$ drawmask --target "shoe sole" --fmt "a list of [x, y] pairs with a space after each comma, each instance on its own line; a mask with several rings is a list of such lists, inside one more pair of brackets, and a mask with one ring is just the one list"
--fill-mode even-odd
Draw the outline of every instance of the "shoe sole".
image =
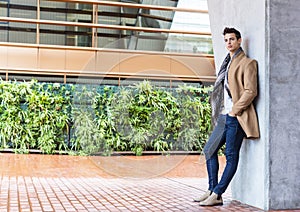
[[202, 205], [200, 204], [201, 207], [209, 207], [218, 206], [222, 206], [224, 204], [222, 203], [215, 203], [217, 204], [209, 205]]
[[207, 199], [208, 197], [205, 199], [201, 200], [193, 199], [194, 202], [201, 202]]

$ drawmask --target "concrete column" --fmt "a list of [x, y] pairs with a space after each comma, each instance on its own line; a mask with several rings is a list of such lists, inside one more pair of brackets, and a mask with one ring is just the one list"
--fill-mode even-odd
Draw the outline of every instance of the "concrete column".
[[293, 209], [300, 208], [300, 159], [299, 155], [300, 145], [300, 109], [299, 105], [300, 93], [300, 44], [299, 40], [300, 30], [300, 1], [294, 0], [283, 1], [279, 0], [245, 0], [241, 1], [235, 0], [208, 0], [208, 4], [211, 28], [213, 36], [213, 44], [217, 71], [226, 53], [222, 33], [224, 26], [235, 27], [241, 31], [243, 40], [243, 47], [248, 56], [258, 61], [259, 69], [259, 95], [256, 99], [256, 107], [259, 119], [261, 138], [256, 140], [245, 140], [241, 149], [240, 165], [232, 183], [232, 190], [233, 198], [240, 201], [266, 210], [273, 209]]

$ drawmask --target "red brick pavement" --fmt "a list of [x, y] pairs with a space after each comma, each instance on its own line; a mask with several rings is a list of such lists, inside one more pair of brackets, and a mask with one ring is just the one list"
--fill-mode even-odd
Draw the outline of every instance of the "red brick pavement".
[[0, 171], [1, 175], [0, 186], [0, 212], [9, 211], [13, 212], [58, 211], [90, 211], [94, 212], [103, 211], [196, 211], [263, 211], [231, 200], [230, 190], [223, 195], [224, 205], [215, 207], [201, 207], [191, 200], [206, 191], [206, 178], [205, 165], [201, 156], [144, 156], [140, 157], [124, 156], [102, 157], [98, 156], [88, 157], [53, 155], [21, 155], [5, 153], [0, 155]]

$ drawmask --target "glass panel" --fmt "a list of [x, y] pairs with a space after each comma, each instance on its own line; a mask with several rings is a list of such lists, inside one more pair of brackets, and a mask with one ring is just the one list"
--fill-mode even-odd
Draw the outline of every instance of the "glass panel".
[[34, 24], [20, 23], [16, 23], [12, 22], [8, 24], [9, 30], [7, 30], [7, 34], [9, 38], [9, 42], [27, 43], [31, 43], [35, 44], [36, 42], [36, 25]]
[[170, 29], [174, 14], [174, 12], [170, 11], [166, 11], [150, 9], [141, 9], [139, 16], [139, 21], [141, 26], [144, 27], [157, 28], [166, 29]]
[[121, 25], [121, 8], [116, 6], [108, 6], [98, 5], [98, 24], [102, 24], [117, 25]]
[[192, 53], [213, 54], [213, 48], [212, 43], [211, 36], [192, 35], [184, 34], [169, 34], [168, 39], [165, 46], [165, 52], [169, 52]]
[[[170, 11], [157, 10], [153, 9], [143, 9], [126, 7], [108, 6], [98, 5], [98, 23], [101, 24], [117, 25], [132, 26], [138, 26], [154, 28], [158, 28], [169, 29], [171, 25], [174, 12]], [[133, 1], [125, 1], [128, 2], [135, 2]]]
[[82, 84], [87, 84], [91, 85], [94, 84], [99, 85], [103, 84], [108, 85], [118, 85], [118, 79], [114, 79], [107, 81], [109, 80], [105, 80], [101, 77], [89, 77], [84, 75], [84, 73], [82, 73], [82, 75], [77, 77], [71, 76], [67, 76], [66, 81], [67, 79], [67, 83]]
[[[4, 22], [0, 22], [0, 41], [10, 42], [29, 43], [36, 43], [36, 24], [17, 23], [11, 22], [12, 23]], [[36, 19], [37, 13], [37, 1], [35, 0], [21, 1], [23, 0], [9, 0], [5, 1], [1, 0], [0, 3], [0, 8], [1, 16], [3, 16], [26, 19]]]
[[42, 0], [40, 4], [41, 15], [41, 19], [50, 20], [62, 21], [77, 22], [92, 23], [92, 20], [93, 8], [92, 4], [67, 3], [61, 2], [57, 2]]
[[61, 2], [42, 1], [40, 3], [40, 18], [43, 20], [49, 20], [62, 21], [66, 21], [67, 19], [67, 3]]
[[92, 29], [84, 27], [68, 26], [46, 25], [40, 25], [40, 43], [43, 44], [61, 45], [76, 46], [82, 46], [91, 47], [92, 45], [92, 32], [91, 34]]
[[153, 5], [163, 6], [172, 7], [176, 7], [178, 1], [182, 1], [180, 0], [161, 0], [157, 1], [149, 0], [120, 0], [120, 2], [128, 3], [132, 3], [137, 4], [142, 2], [142, 4]]
[[8, 80], [10, 80], [14, 81], [14, 80], [22, 82], [27, 81], [32, 81], [30, 80], [35, 79], [39, 81], [40, 82], [48, 82], [55, 83], [55, 82], [59, 83], [63, 83], [64, 81], [64, 80], [63, 76], [53, 76], [49, 75], [35, 74], [29, 73], [31, 74], [17, 74], [9, 73], [8, 76]]
[[8, 24], [1, 22], [0, 23], [0, 42], [8, 42]]
[[98, 47], [102, 48], [115, 49], [128, 49], [133, 50], [152, 51], [167, 52], [190, 53], [198, 53], [213, 54], [211, 36], [205, 36], [188, 34], [158, 33], [145, 32], [118, 30], [98, 29], [97, 39]]
[[[135, 22], [135, 25], [140, 25], [138, 26], [157, 28], [169, 29], [170, 27], [174, 13], [173, 11], [169, 11], [150, 9], [138, 9], [126, 7], [122, 7], [122, 12], [123, 16], [127, 14], [135, 14], [137, 17], [137, 22]], [[121, 2], [139, 4], [152, 5], [157, 6], [176, 7], [178, 3], [178, 0], [165, 0], [161, 1], [145, 0], [141, 1], [139, 0], [121, 0]], [[125, 18], [123, 19], [127, 26], [129, 20]], [[133, 24], [133, 21], [131, 21], [131, 24]]]
[[[93, 5], [91, 4], [86, 4], [68, 3], [68, 8], [67, 21], [71, 22], [88, 23], [92, 23], [93, 21]], [[90, 47], [92, 46], [92, 28], [84, 27], [73, 27], [69, 26], [68, 29], [69, 35], [67, 35], [67, 45]]]
[[27, 1], [21, 0], [7, 0], [10, 4], [23, 5], [23, 6], [25, 5], [29, 5], [33, 6], [34, 4], [36, 7], [37, 3], [37, 0], [25, 0]]
[[25, 1], [19, 0], [10, 0], [9, 2], [8, 0], [8, 4], [9, 12], [8, 10], [9, 17], [23, 18], [32, 19], [36, 19], [37, 15], [37, 1], [35, 0], [29, 0]]
[[[165, 51], [172, 52], [195, 53], [200, 53], [213, 54], [213, 50], [212, 45], [211, 36], [206, 36], [187, 34], [169, 34], [168, 39], [166, 46]], [[171, 30], [180, 30], [211, 33], [210, 32], [209, 17], [208, 13], [184, 12], [180, 12], [175, 12], [171, 27]], [[180, 8], [192, 8], [196, 9], [207, 10], [207, 0], [179, 0], [177, 7]]]
[[180, 12], [176, 12], [172, 23], [171, 29], [174, 30], [182, 30], [200, 32], [205, 32], [209, 33], [210, 31], [209, 19], [209, 15], [206, 13], [196, 13]]
[[66, 45], [68, 34], [69, 30], [68, 32], [67, 27], [63, 26], [51, 25], [40, 25], [40, 44], [59, 45]]
[[167, 39], [167, 34], [165, 33], [158, 33], [142, 32], [138, 32], [134, 34], [136, 35], [131, 36], [129, 40], [128, 47], [128, 49], [140, 50], [147, 51], [164, 51]]
[[129, 37], [125, 35], [123, 30], [115, 30], [99, 28], [97, 30], [97, 46], [101, 48], [126, 49], [127, 49], [127, 42]]
[[[4, 0], [0, 0], [0, 15], [6, 17], [8, 16], [8, 1], [6, 0], [2, 1]], [[0, 24], [2, 23], [1, 21]]]
[[[61, 45], [76, 46], [81, 46], [92, 47], [92, 29], [87, 27], [67, 26], [41, 25], [40, 30], [41, 35], [40, 39], [40, 43], [47, 44]], [[88, 23], [92, 23], [92, 4], [88, 4], [68, 3], [61, 2], [41, 1], [41, 19], [50, 20], [60, 21], [75, 22]]]

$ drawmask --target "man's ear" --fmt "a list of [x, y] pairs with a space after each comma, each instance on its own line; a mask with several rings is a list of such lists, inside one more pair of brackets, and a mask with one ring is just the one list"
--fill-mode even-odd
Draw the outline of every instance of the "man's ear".
[[243, 43], [242, 42], [242, 38], [239, 38], [238, 41], [239, 44]]

